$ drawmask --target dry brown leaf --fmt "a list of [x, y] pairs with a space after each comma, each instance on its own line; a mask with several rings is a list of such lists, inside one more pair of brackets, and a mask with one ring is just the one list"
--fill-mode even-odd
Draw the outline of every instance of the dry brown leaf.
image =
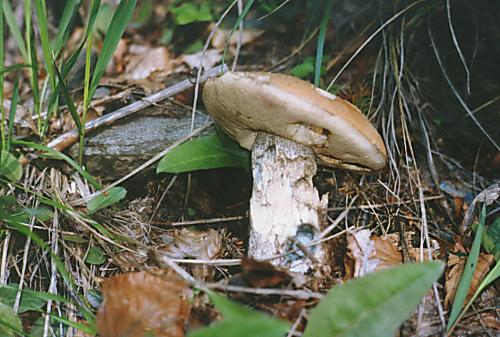
[[270, 288], [288, 284], [292, 279], [291, 275], [268, 262], [263, 262], [248, 258], [243, 258], [241, 263], [243, 271], [242, 272], [242, 278], [249, 286], [257, 288]]
[[360, 277], [366, 274], [373, 272], [376, 268], [379, 262], [377, 259], [374, 259], [375, 251], [375, 244], [370, 238], [371, 233], [370, 230], [364, 229], [354, 233], [350, 233], [347, 237], [347, 245], [350, 253], [350, 257], [354, 260], [354, 270], [353, 277]]
[[[445, 308], [448, 308], [453, 302], [458, 285], [463, 272], [467, 257], [461, 257], [450, 253], [448, 261], [445, 285], [445, 290], [446, 294], [445, 299]], [[468, 301], [476, 290], [481, 282], [484, 278], [494, 260], [493, 255], [481, 253], [478, 260], [466, 301]]]
[[126, 67], [125, 79], [132, 82], [147, 79], [152, 74], [159, 71], [163, 72], [171, 70], [171, 55], [165, 47], [149, 48], [145, 47], [137, 48], [130, 50], [135, 50], [134, 54], [129, 55], [128, 63]]
[[202, 231], [186, 229], [185, 228], [180, 230], [169, 233], [171, 235], [165, 235], [161, 238], [168, 244], [160, 249], [171, 257], [179, 259], [188, 258], [194, 258], [207, 260], [215, 258], [220, 253], [222, 244], [220, 234], [216, 230], [210, 229], [206, 231]]
[[[158, 249], [160, 250], [172, 258], [182, 259], [189, 258], [208, 260], [216, 258], [222, 250], [222, 239], [219, 232], [212, 229], [205, 231], [201, 231], [186, 229], [171, 232], [167, 235], [161, 236], [167, 245]], [[192, 274], [198, 279], [208, 280], [212, 275], [214, 268], [204, 265], [197, 266], [192, 266]]]
[[160, 277], [144, 271], [116, 275], [103, 282], [102, 291], [104, 300], [102, 306], [99, 310], [96, 318], [97, 328], [101, 337], [136, 336], [143, 336], [150, 335], [158, 337], [183, 337], [185, 333], [185, 326], [190, 310], [190, 303], [189, 299], [192, 295], [191, 290], [186, 283], [177, 276], [174, 271], [163, 271]]
[[349, 252], [349, 257], [354, 260], [354, 270], [353, 277], [359, 277], [371, 272], [392, 266], [402, 263], [402, 256], [398, 249], [397, 245], [393, 239], [388, 237], [384, 239], [376, 236], [370, 237], [371, 232], [365, 229], [352, 234], [348, 235], [347, 239]]
[[199, 68], [203, 57], [203, 63], [202, 65], [204, 69], [212, 68], [221, 62], [222, 56], [219, 50], [213, 49], [209, 49], [204, 54], [201, 51], [197, 53], [183, 55], [179, 58], [181, 62], [187, 65], [189, 70]]
[[[230, 30], [219, 29], [216, 30], [212, 40], [212, 46], [220, 50], [224, 50], [226, 46], [227, 39], [231, 32]], [[241, 44], [244, 45], [249, 43], [255, 40], [262, 35], [264, 31], [255, 29], [245, 28], [241, 36]], [[239, 38], [239, 32], [234, 32], [231, 36], [229, 40], [229, 49], [232, 54], [234, 54]]]
[[113, 55], [113, 59], [116, 73], [121, 73], [124, 71], [126, 62], [125, 63], [125, 58], [128, 52], [128, 45], [127, 40], [123, 39], [120, 39], [116, 49]]
[[377, 265], [376, 270], [378, 270], [394, 266], [402, 263], [403, 262], [401, 253], [398, 249], [397, 244], [390, 238], [382, 238], [374, 235], [371, 239], [372, 239], [375, 245], [375, 258], [379, 260], [379, 264]]

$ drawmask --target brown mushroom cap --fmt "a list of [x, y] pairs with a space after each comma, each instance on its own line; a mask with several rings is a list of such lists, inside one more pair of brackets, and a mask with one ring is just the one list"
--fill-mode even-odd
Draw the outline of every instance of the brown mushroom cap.
[[339, 167], [361, 172], [378, 171], [383, 169], [386, 165], [387, 156], [385, 146], [380, 136], [373, 126], [357, 107], [346, 101], [316, 87], [307, 82], [288, 75], [259, 72], [228, 72], [220, 77], [207, 80], [203, 90], [203, 100], [210, 115], [243, 147], [251, 150], [258, 132], [263, 132], [279, 136], [311, 147], [323, 165]]

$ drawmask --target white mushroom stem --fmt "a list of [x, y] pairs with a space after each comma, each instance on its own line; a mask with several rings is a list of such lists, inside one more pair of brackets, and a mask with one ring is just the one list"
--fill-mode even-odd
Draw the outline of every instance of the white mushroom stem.
[[292, 271], [303, 273], [314, 268], [315, 264], [321, 265], [325, 260], [326, 255], [320, 244], [306, 250], [306, 254], [300, 250], [295, 253], [286, 253], [292, 248], [303, 246], [318, 236], [326, 218], [327, 195], [323, 195], [321, 199], [313, 184], [312, 178], [316, 173], [317, 168], [315, 155], [310, 148], [276, 136], [259, 133], [252, 150], [253, 193], [250, 202], [250, 223], [249, 256], [258, 259], [264, 259], [281, 254], [280, 258], [270, 261], [275, 265], [288, 268]]

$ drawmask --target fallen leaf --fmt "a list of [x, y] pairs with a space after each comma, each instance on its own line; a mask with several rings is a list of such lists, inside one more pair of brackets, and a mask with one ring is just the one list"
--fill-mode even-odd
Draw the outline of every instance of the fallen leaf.
[[97, 328], [101, 337], [135, 336], [180, 337], [185, 336], [185, 325], [191, 308], [189, 299], [192, 295], [191, 288], [171, 270], [166, 270], [159, 276], [143, 271], [116, 275], [103, 282], [102, 291], [104, 300], [102, 306], [99, 310], [96, 319]]
[[346, 270], [351, 272], [346, 274], [348, 279], [354, 277], [359, 277], [371, 272], [394, 266], [403, 263], [401, 252], [398, 249], [398, 237], [387, 236], [382, 238], [377, 236], [370, 236], [371, 232], [368, 230], [362, 230], [353, 234], [349, 234], [347, 238], [349, 252], [348, 256], [354, 263], [354, 272], [351, 264], [346, 263]]
[[196, 69], [200, 67], [201, 62], [203, 57], [203, 63], [202, 65], [204, 69], [212, 68], [218, 64], [222, 60], [222, 56], [218, 50], [214, 49], [210, 49], [203, 54], [201, 51], [193, 54], [182, 55], [180, 58], [180, 61], [188, 66], [189, 69]]
[[164, 47], [158, 47], [156, 48], [145, 48], [145, 50], [137, 50], [138, 53], [132, 54], [128, 60], [128, 63], [126, 67], [125, 79], [133, 82], [146, 79], [153, 73], [159, 71], [167, 71], [171, 69], [171, 58], [168, 50]]
[[379, 262], [378, 260], [374, 258], [375, 252], [375, 244], [370, 238], [371, 233], [370, 230], [364, 229], [354, 233], [350, 233], [347, 237], [347, 244], [349, 251], [351, 259], [353, 259], [355, 263], [354, 268], [354, 272], [353, 277], [357, 278], [372, 272], [375, 270]]
[[[219, 30], [216, 30], [212, 40], [212, 46], [220, 50], [225, 50], [227, 40], [232, 30], [217, 29]], [[252, 42], [262, 35], [264, 31], [250, 28], [245, 28], [241, 36], [241, 44], [242, 46]], [[229, 46], [230, 52], [234, 54], [239, 39], [240, 39], [238, 30], [231, 35], [229, 42]]]
[[397, 245], [394, 241], [376, 236], [375, 235], [372, 239], [375, 245], [375, 253], [374, 257], [379, 260], [379, 264], [377, 265], [376, 270], [378, 270], [394, 266], [402, 263], [403, 262], [401, 253], [398, 249]]
[[[163, 235], [162, 238], [166, 245], [158, 249], [172, 258], [181, 259], [189, 258], [194, 259], [208, 260], [216, 258], [220, 253], [222, 249], [222, 241], [220, 233], [210, 228], [208, 231], [199, 231], [187, 229], [183, 229], [179, 231], [173, 231], [167, 235]], [[205, 280], [211, 277], [213, 273], [213, 268], [205, 265], [195, 266], [191, 268], [194, 276], [198, 279], [203, 279]]]
[[[453, 302], [458, 285], [463, 272], [466, 261], [466, 257], [461, 257], [450, 253], [448, 261], [445, 284], [445, 308], [448, 308]], [[481, 253], [479, 256], [477, 264], [466, 299], [467, 302], [474, 293], [485, 276], [487, 274], [494, 259], [493, 255]]]
[[257, 288], [270, 288], [275, 287], [289, 283], [293, 278], [285, 271], [279, 269], [268, 262], [262, 262], [247, 258], [243, 258], [241, 264], [243, 270], [242, 273], [242, 278], [249, 286]]

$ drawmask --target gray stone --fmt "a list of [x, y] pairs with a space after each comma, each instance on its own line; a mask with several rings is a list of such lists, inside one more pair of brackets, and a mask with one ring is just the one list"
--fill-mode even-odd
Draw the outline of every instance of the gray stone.
[[[103, 128], [87, 136], [85, 141], [84, 154], [85, 166], [90, 173], [107, 181], [113, 180], [125, 175], [152, 157], [178, 140], [188, 135], [191, 128], [191, 114], [185, 114], [180, 116], [150, 115], [154, 107], [139, 115], [128, 118], [115, 124]], [[198, 113], [195, 120], [195, 129], [209, 122], [211, 118]], [[78, 146], [74, 145], [70, 152], [73, 156], [77, 158]]]

